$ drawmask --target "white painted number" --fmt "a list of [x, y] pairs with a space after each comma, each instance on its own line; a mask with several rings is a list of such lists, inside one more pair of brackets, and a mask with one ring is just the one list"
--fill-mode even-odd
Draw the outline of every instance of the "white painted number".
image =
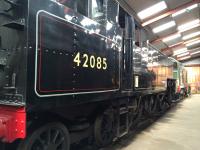
[[[95, 68], [100, 70], [101, 69], [106, 70], [108, 66], [107, 64], [107, 60], [106, 58], [98, 57], [93, 56], [95, 55], [88, 56], [90, 55], [86, 54], [81, 55], [80, 52], [78, 52], [75, 57], [74, 60], [75, 65], [79, 67], [80, 66], [84, 68], [90, 68], [94, 69]], [[81, 62], [83, 62], [82, 66], [81, 63]]]
[[80, 53], [77, 53], [77, 54], [74, 59], [74, 63], [75, 62], [77, 66], [80, 66], [81, 61], [80, 58]]

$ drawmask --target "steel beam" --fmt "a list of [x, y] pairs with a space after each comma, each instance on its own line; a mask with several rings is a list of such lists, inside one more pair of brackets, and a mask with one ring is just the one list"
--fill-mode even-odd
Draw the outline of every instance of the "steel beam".
[[174, 9], [168, 11], [156, 17], [150, 19], [142, 23], [142, 25], [143, 27], [153, 23], [159, 20], [167, 17], [177, 12], [190, 6], [197, 3], [200, 3], [200, 0], [193, 0], [189, 2], [177, 7]]

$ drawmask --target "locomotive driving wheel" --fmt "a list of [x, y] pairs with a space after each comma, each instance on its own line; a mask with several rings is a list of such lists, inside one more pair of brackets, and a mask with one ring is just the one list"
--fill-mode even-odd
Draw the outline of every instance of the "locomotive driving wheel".
[[167, 99], [165, 95], [163, 95], [160, 100], [160, 111], [164, 113], [164, 112], [168, 111], [167, 110], [170, 106], [169, 101], [168, 103]]
[[154, 96], [152, 96], [150, 97], [149, 106], [149, 112], [151, 115], [155, 114], [156, 108], [156, 100]]
[[69, 133], [67, 129], [63, 124], [59, 123], [49, 123], [32, 132], [32, 134], [28, 135], [28, 136], [25, 140], [20, 143], [18, 149], [16, 150], [69, 150], [70, 148], [70, 142]]
[[97, 117], [95, 122], [94, 129], [94, 135], [95, 141], [97, 145], [97, 146], [102, 147], [104, 147], [110, 144], [111, 143], [112, 143], [114, 136], [114, 122], [113, 115], [108, 113], [104, 113], [104, 114]]
[[150, 98], [147, 98], [144, 103], [145, 107], [146, 114], [151, 116], [155, 113], [156, 109], [156, 101], [154, 97], [154, 96], [151, 95]]

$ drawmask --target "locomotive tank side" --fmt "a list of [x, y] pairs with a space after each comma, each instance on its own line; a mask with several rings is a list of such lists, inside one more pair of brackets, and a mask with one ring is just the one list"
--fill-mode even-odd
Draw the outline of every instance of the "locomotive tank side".
[[[113, 16], [110, 15], [110, 22], [102, 22], [104, 15], [100, 16], [101, 12], [94, 12], [97, 14], [91, 14], [90, 17], [86, 17], [88, 10], [81, 7], [83, 12], [81, 13], [74, 10], [68, 7], [69, 3], [64, 3], [62, 4], [58, 2], [46, 0], [30, 0], [29, 32], [29, 45], [33, 48], [30, 52], [29, 63], [30, 67], [29, 72], [32, 73], [28, 75], [30, 80], [29, 85], [29, 95], [32, 95], [31, 103], [42, 100], [55, 101], [63, 99], [64, 103], [70, 102], [70, 100], [77, 99], [81, 99], [82, 95], [92, 95], [86, 98], [91, 101], [95, 97], [102, 97], [108, 95], [108, 93], [117, 93], [120, 89], [120, 67], [119, 56], [121, 49], [122, 38], [121, 40], [122, 33], [115, 23], [114, 24]], [[65, 99], [68, 95], [68, 100]], [[84, 2], [78, 2], [84, 4]], [[98, 17], [94, 15], [100, 15]]]

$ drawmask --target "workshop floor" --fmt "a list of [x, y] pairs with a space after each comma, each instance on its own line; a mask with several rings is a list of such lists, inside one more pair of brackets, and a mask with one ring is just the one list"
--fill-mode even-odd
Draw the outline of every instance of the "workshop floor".
[[182, 101], [170, 110], [162, 117], [150, 126], [139, 133], [134, 135], [134, 137], [130, 136], [122, 139], [111, 146], [103, 150], [200, 150], [200, 95], [192, 95], [192, 96]]

